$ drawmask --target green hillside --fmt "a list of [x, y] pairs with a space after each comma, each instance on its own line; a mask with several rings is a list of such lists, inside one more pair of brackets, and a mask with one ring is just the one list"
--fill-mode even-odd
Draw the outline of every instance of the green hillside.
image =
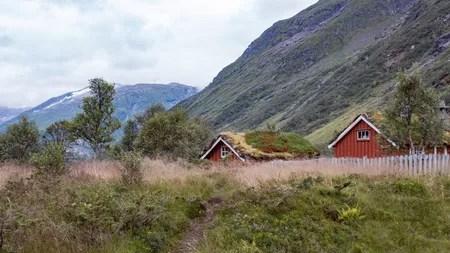
[[393, 88], [397, 71], [401, 69], [409, 69], [417, 62], [422, 69], [425, 81], [430, 86], [436, 88], [443, 98], [449, 102], [450, 67], [448, 63], [450, 55], [450, 1], [422, 0], [391, 0], [387, 1], [365, 0], [322, 0], [289, 19], [277, 22], [250, 45], [240, 58], [222, 70], [208, 87], [196, 95], [181, 103], [193, 115], [201, 115], [211, 121], [217, 131], [240, 131], [260, 128], [269, 123], [275, 123], [282, 131], [294, 131], [308, 136], [315, 145], [324, 147], [336, 131], [341, 129], [355, 114], [368, 110], [379, 110], [385, 101], [385, 97]]

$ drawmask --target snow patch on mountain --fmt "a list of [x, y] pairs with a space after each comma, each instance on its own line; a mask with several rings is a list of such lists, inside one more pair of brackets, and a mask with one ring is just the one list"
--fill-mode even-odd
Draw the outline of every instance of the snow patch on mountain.
[[71, 99], [74, 96], [67, 96], [65, 97], [59, 101], [55, 102], [44, 108], [44, 110], [51, 108], [57, 105], [62, 103], [67, 100]]
[[78, 91], [72, 92], [72, 96], [74, 97], [79, 96], [86, 94], [90, 92], [90, 89], [87, 87]]

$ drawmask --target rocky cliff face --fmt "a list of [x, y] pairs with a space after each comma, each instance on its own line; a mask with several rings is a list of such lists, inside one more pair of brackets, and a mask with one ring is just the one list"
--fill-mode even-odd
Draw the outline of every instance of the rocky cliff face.
[[359, 111], [378, 110], [395, 82], [396, 72], [401, 69], [410, 69], [416, 61], [423, 70], [424, 78], [429, 86], [436, 87], [444, 99], [450, 100], [448, 94], [450, 65], [448, 61], [450, 53], [448, 35], [450, 31], [449, 21], [450, 1], [412, 0], [322, 0], [289, 19], [277, 22], [252, 43], [236, 61], [222, 70], [208, 87], [198, 94], [181, 103], [191, 114], [205, 117], [212, 122], [217, 130], [241, 130], [264, 127], [267, 122], [276, 123], [279, 128], [304, 134], [310, 134], [325, 127], [332, 133], [313, 137], [315, 144], [327, 142], [332, 136], [335, 129], [329, 125], [344, 116], [348, 118]]

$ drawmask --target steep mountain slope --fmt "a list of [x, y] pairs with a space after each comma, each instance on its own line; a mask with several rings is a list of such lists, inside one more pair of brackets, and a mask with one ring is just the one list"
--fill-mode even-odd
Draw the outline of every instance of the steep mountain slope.
[[29, 109], [27, 108], [16, 108], [0, 107], [0, 124], [9, 120], [15, 117], [21, 113]]
[[[141, 113], [153, 103], [162, 103], [166, 108], [170, 108], [179, 102], [197, 93], [197, 88], [176, 83], [171, 83], [166, 85], [162, 84], [151, 84], [119, 85], [116, 86], [116, 96], [114, 101], [114, 105], [116, 110], [115, 115], [123, 122], [137, 114]], [[23, 113], [37, 122], [39, 129], [44, 130], [49, 125], [58, 120], [71, 120], [77, 113], [81, 112], [82, 98], [89, 96], [90, 90], [87, 88], [81, 90], [67, 93], [57, 97], [52, 98], [45, 102]], [[0, 131], [4, 131], [8, 125], [17, 122], [19, 117], [16, 117], [0, 125]]]
[[391, 91], [398, 69], [410, 69], [416, 61], [421, 65], [426, 83], [437, 88], [444, 98], [449, 99], [450, 69], [449, 59], [450, 53], [450, 0], [321, 0], [290, 19], [277, 22], [250, 45], [240, 58], [222, 70], [208, 87], [196, 95], [181, 103], [192, 115], [201, 115], [211, 121], [217, 130], [241, 130], [264, 127], [267, 122], [274, 123], [283, 130], [299, 132], [304, 135], [325, 129], [311, 137], [312, 141], [316, 144], [322, 145], [330, 140], [334, 133], [341, 126], [335, 122], [346, 122], [355, 114], [365, 110], [376, 110], [382, 106], [385, 95]]

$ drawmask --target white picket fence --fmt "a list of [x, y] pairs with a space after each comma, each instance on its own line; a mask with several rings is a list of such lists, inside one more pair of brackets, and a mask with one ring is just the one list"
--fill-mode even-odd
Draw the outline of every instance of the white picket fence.
[[347, 166], [349, 165], [364, 168], [378, 170], [386, 172], [401, 173], [412, 175], [441, 174], [450, 174], [450, 155], [431, 154], [429, 155], [409, 155], [388, 157], [374, 158], [369, 159], [367, 158], [332, 158], [328, 161], [337, 166]]

